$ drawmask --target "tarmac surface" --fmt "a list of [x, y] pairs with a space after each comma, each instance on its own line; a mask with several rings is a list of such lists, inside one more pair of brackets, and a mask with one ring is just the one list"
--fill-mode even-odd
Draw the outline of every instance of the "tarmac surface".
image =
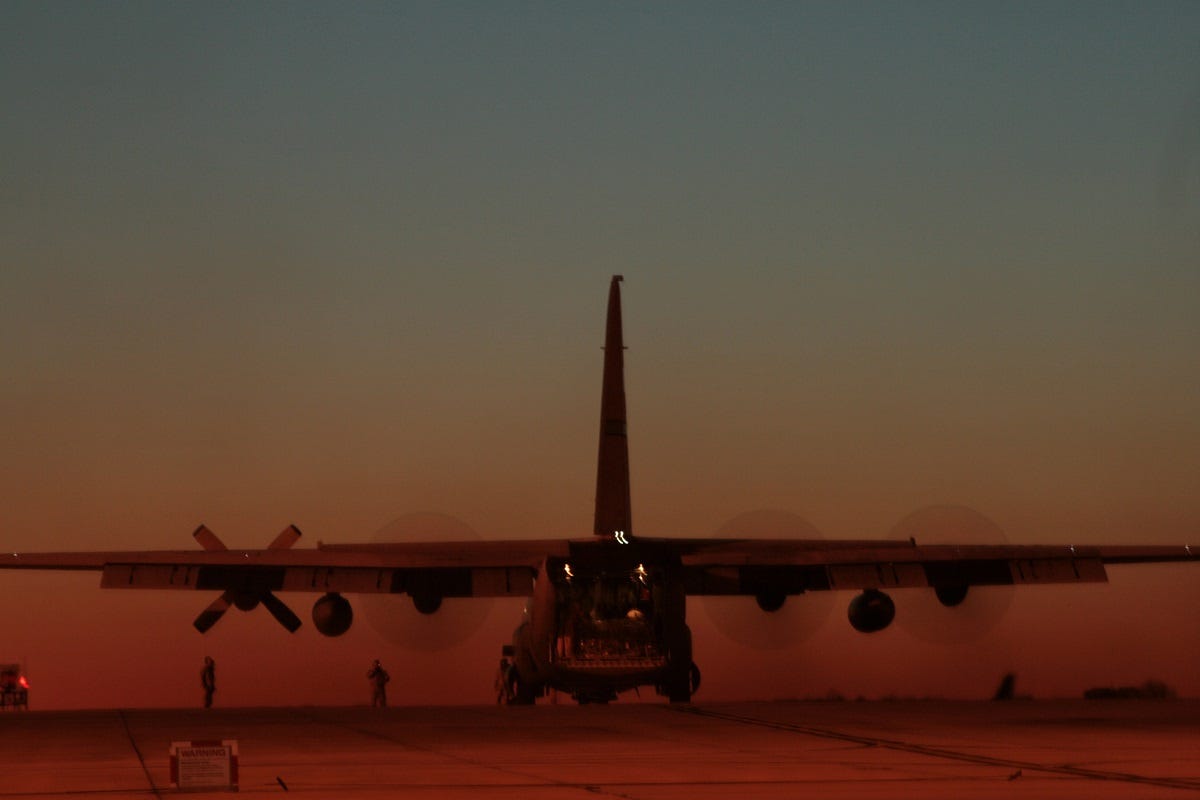
[[1200, 701], [1079, 701], [947, 702], [789, 702], [677, 706], [642, 704], [513, 707], [295, 708], [6, 712], [0, 715], [0, 798], [147, 798], [178, 794], [170, 786], [168, 750], [172, 741], [236, 739], [240, 750], [240, 795], [321, 798], [635, 798], [639, 800], [757, 798], [1121, 798], [1200, 797]]

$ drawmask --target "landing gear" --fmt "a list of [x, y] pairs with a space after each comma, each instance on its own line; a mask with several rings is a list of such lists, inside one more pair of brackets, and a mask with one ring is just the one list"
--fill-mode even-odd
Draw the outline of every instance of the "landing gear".
[[699, 688], [701, 681], [701, 672], [693, 661], [685, 672], [673, 675], [660, 689], [660, 693], [666, 695], [670, 703], [688, 703]]
[[540, 687], [529, 683], [521, 679], [519, 673], [516, 677], [514, 696], [510, 704], [523, 705], [533, 705], [537, 698], [541, 693]]
[[[533, 705], [538, 697], [544, 694], [544, 685], [532, 679], [536, 672], [533, 660], [528, 651], [516, 644], [509, 646], [505, 646], [504, 655], [513, 659], [507, 677], [510, 696], [509, 704], [522, 705]], [[516, 632], [514, 639], [519, 641], [526, 628], [524, 623]]]
[[659, 693], [667, 696], [670, 703], [689, 703], [692, 695], [698, 688], [701, 674], [691, 658], [692, 648], [690, 629], [683, 625], [670, 651], [670, 670], [664, 682], [658, 688]]

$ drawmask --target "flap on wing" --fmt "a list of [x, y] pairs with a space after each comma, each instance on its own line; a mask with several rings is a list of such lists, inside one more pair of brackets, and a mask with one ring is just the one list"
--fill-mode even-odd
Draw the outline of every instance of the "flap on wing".
[[101, 588], [188, 589], [200, 588], [197, 583], [200, 567], [195, 566], [138, 564], [109, 564], [102, 567]]
[[384, 569], [333, 567], [305, 567], [143, 564], [108, 564], [102, 569], [101, 588], [224, 590], [250, 588], [289, 592], [386, 593], [432, 593], [447, 597], [525, 597], [532, 594], [534, 570], [522, 567], [509, 567]]
[[977, 559], [900, 562], [876, 562], [833, 564], [821, 567], [768, 565], [689, 567], [685, 568], [687, 592], [694, 595], [754, 595], [766, 588], [786, 594], [798, 594], [806, 591], [880, 589], [1058, 583], [1103, 582], [1107, 580], [1105, 566], [1098, 557], [1069, 558]]
[[1021, 584], [1086, 582], [1107, 582], [1107, 574], [1103, 562], [1098, 558], [1078, 558], [1076, 559], [1018, 559], [1008, 562], [1011, 570], [1012, 583]]
[[929, 582], [924, 570], [920, 564], [910, 563], [879, 563], [877, 564], [861, 564], [835, 565], [828, 567], [830, 589], [897, 588], [927, 586]]

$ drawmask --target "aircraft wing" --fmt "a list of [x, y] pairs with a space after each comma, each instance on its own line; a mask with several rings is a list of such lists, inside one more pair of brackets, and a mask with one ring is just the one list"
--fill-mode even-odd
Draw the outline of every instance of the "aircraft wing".
[[1107, 582], [1106, 564], [1194, 561], [1200, 556], [1200, 549], [1182, 546], [925, 545], [893, 540], [842, 541], [830, 540], [689, 540], [691, 546], [681, 553], [688, 593], [706, 595], [757, 594], [765, 587], [788, 595], [813, 590], [906, 588], [911, 587], [957, 588], [980, 585]]
[[[0, 553], [0, 569], [77, 570], [100, 571], [102, 588], [254, 590], [363, 593], [434, 593], [444, 597], [529, 596], [537, 570], [546, 558], [580, 558], [603, 549], [619, 554], [623, 547], [606, 542], [557, 540], [320, 544], [314, 549], [270, 548], [258, 550], [225, 549], [144, 551]], [[679, 558], [688, 595], [756, 594], [765, 585], [788, 594], [823, 590], [1093, 582], [1107, 581], [1106, 564], [1195, 561], [1200, 549], [1187, 546], [926, 545], [886, 540], [641, 539], [628, 552], [644, 552], [647, 558]]]
[[[815, 590], [866, 590], [860, 599], [890, 607], [882, 590], [931, 586], [945, 605], [961, 603], [969, 587], [979, 585], [1105, 582], [1107, 563], [1192, 561], [1197, 556], [1188, 546], [921, 545], [892, 541], [638, 539], [623, 544], [616, 541], [540, 540], [384, 543], [321, 545], [314, 549], [290, 549], [301, 535], [293, 526], [286, 529], [265, 550], [230, 550], [202, 525], [194, 534], [203, 550], [0, 553], [0, 569], [100, 571], [102, 588], [207, 590], [221, 592], [192, 623], [204, 633], [233, 606], [248, 610], [260, 604], [291, 632], [303, 623], [274, 592], [316, 592], [325, 594], [314, 606], [314, 621], [325, 635], [338, 635], [350, 626], [351, 613], [342, 593], [407, 594], [424, 614], [438, 610], [444, 598], [531, 596], [540, 569], [572, 563], [632, 571], [645, 561], [676, 572], [689, 595], [752, 595], [766, 611], [780, 607], [787, 596]], [[876, 630], [890, 622], [891, 610], [880, 617], [852, 623], [861, 630]]]
[[[257, 550], [227, 549], [218, 543], [199, 550], [55, 552], [43, 553], [0, 553], [0, 569], [100, 571], [102, 588], [221, 590], [255, 594], [277, 591], [315, 592], [436, 594], [441, 597], [482, 597], [529, 596], [535, 571], [545, 558], [567, 553], [565, 540], [497, 542], [378, 543], [357, 545], [319, 545], [314, 549], [290, 549], [290, 544]], [[202, 526], [195, 537], [203, 543], [209, 534]]]

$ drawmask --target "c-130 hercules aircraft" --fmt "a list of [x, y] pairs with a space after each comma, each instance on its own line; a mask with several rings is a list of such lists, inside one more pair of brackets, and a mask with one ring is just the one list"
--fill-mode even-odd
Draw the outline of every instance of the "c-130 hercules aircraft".
[[202, 551], [7, 553], [0, 556], [0, 569], [100, 570], [102, 588], [215, 590], [222, 593], [193, 622], [203, 634], [233, 605], [247, 611], [261, 604], [291, 633], [302, 623], [274, 592], [320, 592], [311, 612], [314, 625], [325, 636], [340, 636], [350, 628], [354, 614], [345, 594], [407, 594], [421, 614], [437, 614], [444, 598], [527, 597], [527, 615], [513, 636], [517, 702], [531, 703], [552, 688], [584, 701], [608, 701], [622, 691], [650, 685], [672, 702], [689, 702], [698, 682], [685, 610], [689, 595], [752, 596], [764, 613], [777, 612], [792, 595], [825, 590], [856, 590], [847, 612], [851, 626], [864, 633], [880, 631], [893, 622], [896, 606], [886, 591], [914, 587], [930, 588], [944, 607], [960, 606], [971, 587], [1107, 581], [1105, 564], [1186, 561], [1197, 558], [1189, 546], [920, 545], [915, 541], [871, 540], [650, 538], [635, 536], [631, 515], [619, 276], [612, 277], [608, 301], [593, 535], [584, 539], [343, 544], [320, 544], [314, 549], [291, 549], [301, 533], [290, 525], [264, 550], [230, 550], [203, 525], [193, 533]]

